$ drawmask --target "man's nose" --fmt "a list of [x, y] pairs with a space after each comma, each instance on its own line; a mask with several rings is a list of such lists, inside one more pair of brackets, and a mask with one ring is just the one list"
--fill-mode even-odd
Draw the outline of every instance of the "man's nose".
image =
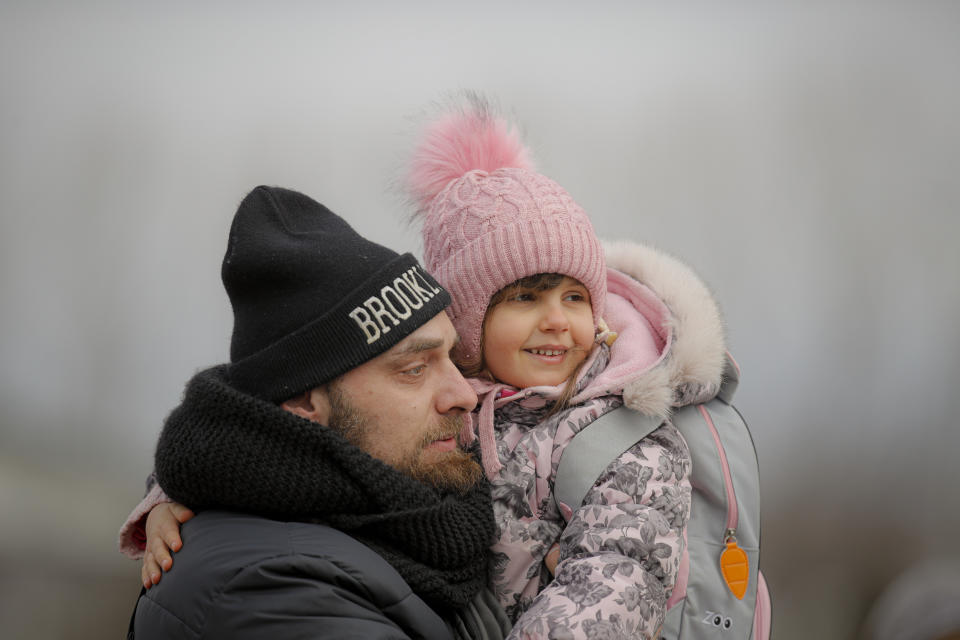
[[477, 406], [477, 397], [475, 392], [452, 361], [448, 361], [443, 372], [442, 388], [437, 400], [437, 409], [440, 414], [447, 414], [453, 412], [469, 413]]

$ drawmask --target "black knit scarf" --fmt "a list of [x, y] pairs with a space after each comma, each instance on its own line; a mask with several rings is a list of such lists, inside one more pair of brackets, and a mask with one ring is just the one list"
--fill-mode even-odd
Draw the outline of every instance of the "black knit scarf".
[[182, 404], [171, 413], [160, 436], [156, 453], [156, 474], [161, 487], [173, 499], [197, 510], [216, 508], [250, 513], [277, 519], [322, 522], [351, 535], [381, 554], [428, 604], [442, 614], [444, 609], [462, 607], [487, 583], [486, 554], [495, 535], [489, 487], [483, 480], [466, 495], [444, 492], [411, 479], [350, 444], [332, 430], [289, 413], [270, 403], [239, 392], [227, 384], [223, 365], [200, 372], [188, 383]]

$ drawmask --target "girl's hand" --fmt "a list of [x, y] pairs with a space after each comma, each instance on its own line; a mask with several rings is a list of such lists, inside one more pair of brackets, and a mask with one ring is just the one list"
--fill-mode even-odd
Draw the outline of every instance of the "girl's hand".
[[544, 562], [551, 574], [555, 576], [555, 571], [558, 561], [560, 549], [559, 544], [555, 544], [550, 549], [544, 559]]
[[165, 571], [169, 571], [172, 567], [173, 561], [170, 552], [179, 551], [182, 546], [182, 541], [180, 535], [180, 525], [192, 518], [194, 514], [190, 509], [178, 503], [162, 503], [153, 508], [148, 515], [145, 528], [146, 542], [141, 573], [143, 585], [148, 589], [159, 582], [161, 578], [161, 568]]

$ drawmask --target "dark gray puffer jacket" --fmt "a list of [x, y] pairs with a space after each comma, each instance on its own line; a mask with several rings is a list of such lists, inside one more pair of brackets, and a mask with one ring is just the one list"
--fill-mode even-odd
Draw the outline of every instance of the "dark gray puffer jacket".
[[397, 571], [373, 550], [344, 533], [324, 525], [280, 521], [229, 512], [205, 511], [182, 526], [183, 549], [175, 555], [173, 569], [139, 599], [133, 626], [137, 640], [171, 639], [264, 638], [275, 640], [298, 638], [378, 639], [411, 638], [435, 639], [468, 638], [491, 640], [503, 638], [510, 625], [486, 588], [448, 624], [413, 592]]

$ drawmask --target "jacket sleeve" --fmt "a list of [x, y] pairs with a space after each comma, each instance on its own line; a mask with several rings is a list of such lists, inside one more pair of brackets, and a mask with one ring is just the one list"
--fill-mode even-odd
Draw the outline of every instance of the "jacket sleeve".
[[243, 572], [229, 584], [217, 607], [208, 619], [204, 635], [211, 638], [302, 638], [409, 638], [404, 632], [367, 598], [361, 585], [334, 571], [332, 578], [325, 567], [317, 567], [316, 559], [286, 558], [267, 562]]
[[541, 591], [514, 626], [511, 638], [595, 637], [654, 637], [663, 622], [668, 598], [676, 581], [684, 543], [684, 533], [690, 510], [690, 457], [685, 441], [673, 425], [667, 422], [608, 466], [586, 497], [583, 506], [576, 510], [560, 539], [560, 556], [555, 578]]
[[118, 535], [118, 550], [123, 554], [134, 560], [142, 558], [144, 554], [146, 538], [145, 529], [146, 517], [153, 508], [159, 504], [172, 501], [162, 490], [152, 474], [147, 480], [148, 490], [144, 497], [128, 516], [121, 528]]
[[[407, 600], [417, 597], [411, 593], [400, 601], [386, 606], [376, 603], [356, 575], [340, 568], [334, 562], [313, 557], [284, 555], [248, 565], [220, 589], [214, 593], [182, 583], [175, 585], [179, 591], [172, 602], [163, 596], [154, 598], [162, 583], [141, 597], [135, 620], [135, 635], [138, 640], [181, 638], [211, 639], [216, 638], [284, 640], [288, 638], [377, 639], [405, 639], [410, 637], [404, 625], [412, 608]], [[437, 617], [435, 639], [450, 637], [443, 622]], [[184, 602], [203, 603], [198, 608]], [[422, 620], [412, 628], [425, 624]]]

